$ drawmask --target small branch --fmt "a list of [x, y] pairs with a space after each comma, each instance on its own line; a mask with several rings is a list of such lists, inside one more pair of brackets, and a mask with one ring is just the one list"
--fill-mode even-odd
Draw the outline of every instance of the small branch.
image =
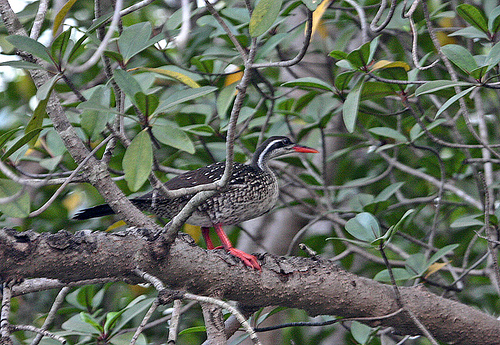
[[56, 297], [48, 314], [40, 330], [41, 332], [37, 332], [37, 334], [34, 338], [30, 345], [38, 345], [44, 335], [52, 338], [51, 334], [45, 334], [42, 332], [47, 330], [54, 320], [56, 316], [58, 310], [64, 301], [66, 296], [70, 291], [70, 287], [65, 286], [61, 289]]
[[66, 339], [60, 336], [43, 329], [34, 327], [35, 326], [27, 325], [13, 325], [9, 327], [12, 332], [17, 331], [27, 331], [34, 332], [42, 336], [45, 336], [58, 341], [64, 345], [67, 342]]
[[158, 308], [159, 304], [159, 300], [157, 297], [153, 302], [145, 315], [142, 320], [140, 324], [137, 328], [130, 342], [130, 345], [135, 345], [136, 342], [138, 338], [143, 331], [148, 321], [152, 315], [154, 311]]
[[307, 14], [308, 18], [307, 19], [306, 26], [305, 35], [301, 50], [299, 52], [296, 57], [292, 59], [287, 61], [283, 61], [268, 63], [262, 63], [252, 64], [252, 68], [278, 67], [290, 67], [298, 63], [302, 60], [306, 53], [310, 43], [312, 34], [312, 30], [313, 14], [311, 10], [307, 10]]
[[230, 313], [234, 315], [243, 327], [249, 336], [253, 343], [257, 345], [262, 345], [261, 344], [256, 334], [248, 322], [242, 314], [235, 308], [229, 304], [221, 300], [209, 297], [204, 296], [200, 296], [193, 294], [189, 293], [185, 293], [183, 298], [199, 301], [197, 302], [214, 304], [229, 311]]
[[1, 338], [9, 338], [11, 333], [9, 329], [10, 324], [9, 323], [10, 310], [11, 302], [11, 289], [8, 283], [4, 283], [3, 286], [2, 297], [2, 301], [0, 315], [0, 334]]
[[30, 38], [37, 40], [39, 37], [40, 33], [48, 8], [49, 0], [40, 0], [38, 10], [33, 23], [31, 31]]
[[97, 49], [91, 57], [83, 64], [79, 66], [75, 66], [69, 65], [65, 66], [65, 69], [73, 73], [80, 73], [84, 72], [93, 66], [101, 57], [101, 55], [107, 47], [109, 41], [114, 34], [119, 22], [120, 18], [120, 12], [123, 5], [123, 0], [117, 0], [116, 3], [114, 12], [111, 23], [106, 34], [104, 38]]
[[175, 300], [173, 303], [173, 310], [171, 316], [169, 327], [169, 331], [167, 344], [170, 345], [175, 345], [177, 341], [177, 338], [179, 322], [181, 313], [181, 308], [182, 304], [181, 300]]

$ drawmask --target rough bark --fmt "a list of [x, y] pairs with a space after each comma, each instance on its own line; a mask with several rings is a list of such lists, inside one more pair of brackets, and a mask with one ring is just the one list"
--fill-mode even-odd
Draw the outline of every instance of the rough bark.
[[[253, 307], [276, 305], [303, 309], [311, 315], [327, 314], [348, 317], [379, 317], [398, 311], [392, 287], [345, 271], [328, 260], [317, 260], [296, 257], [286, 258], [260, 254], [262, 272], [244, 267], [242, 263], [220, 250], [208, 251], [196, 246], [188, 235], [180, 235], [169, 250], [161, 238], [153, 239], [146, 230], [133, 230], [111, 234], [102, 232], [82, 231], [75, 234], [63, 231], [54, 234], [18, 231], [3, 228], [0, 232], [0, 278], [6, 281], [40, 278], [58, 279], [66, 284], [88, 279], [109, 278], [135, 283], [139, 279], [131, 272], [137, 268], [156, 276], [172, 289], [185, 290], [197, 294], [210, 295], [216, 292], [225, 298]], [[469, 306], [434, 295], [422, 287], [400, 287], [404, 303], [438, 340], [460, 344], [497, 344], [500, 337], [500, 321]], [[400, 334], [419, 334], [419, 330], [408, 317], [404, 311], [392, 317], [371, 322], [372, 326], [376, 325], [391, 326]]]

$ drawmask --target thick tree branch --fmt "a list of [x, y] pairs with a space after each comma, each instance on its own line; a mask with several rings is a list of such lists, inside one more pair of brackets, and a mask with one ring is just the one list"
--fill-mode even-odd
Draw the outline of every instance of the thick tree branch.
[[[302, 309], [312, 315], [328, 314], [344, 317], [375, 317], [389, 314], [399, 310], [391, 287], [347, 272], [327, 260], [300, 258], [280, 258], [270, 255], [261, 255], [262, 272], [245, 268], [242, 263], [223, 251], [208, 251], [197, 247], [189, 236], [180, 234], [168, 252], [163, 237], [153, 238], [149, 230], [133, 230], [113, 234], [85, 231], [74, 234], [62, 231], [55, 234], [26, 232], [5, 229], [0, 231], [0, 278], [6, 281], [15, 281], [28, 278], [41, 278], [58, 279], [67, 283], [89, 279], [113, 277], [132, 283], [141, 281], [134, 272], [136, 268], [154, 275], [170, 288], [205, 295], [218, 291], [225, 298], [237, 301], [251, 307], [277, 305]], [[497, 344], [500, 337], [500, 322], [494, 318], [473, 308], [435, 295], [421, 287], [400, 287], [401, 296], [406, 308], [410, 309], [437, 340], [459, 344]], [[404, 312], [394, 316], [369, 323], [373, 326], [381, 325], [393, 327], [400, 334], [419, 334], [419, 330]], [[478, 331], [478, 324], [483, 328]]]

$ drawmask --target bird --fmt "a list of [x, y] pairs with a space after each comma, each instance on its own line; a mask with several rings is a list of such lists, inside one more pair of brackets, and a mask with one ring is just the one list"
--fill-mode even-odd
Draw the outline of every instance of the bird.
[[[210, 197], [197, 207], [190, 217], [186, 220], [187, 224], [200, 226], [208, 250], [216, 249], [211, 241], [209, 232], [210, 227], [214, 227], [224, 249], [231, 254], [241, 259], [244, 265], [260, 271], [261, 267], [255, 256], [233, 247], [229, 239], [223, 230], [223, 226], [235, 224], [258, 217], [270, 211], [276, 204], [279, 194], [278, 180], [268, 164], [271, 159], [297, 152], [302, 153], [319, 153], [316, 149], [296, 144], [289, 138], [285, 136], [272, 136], [257, 147], [249, 164], [233, 163], [232, 174], [226, 187]], [[141, 196], [130, 199], [133, 204], [142, 211], [149, 212], [159, 217], [171, 219], [178, 214], [194, 194], [171, 198], [164, 197], [161, 191], [154, 190]], [[167, 181], [164, 185], [168, 190], [176, 190], [215, 182], [221, 178], [225, 169], [225, 162], [218, 162], [179, 175]], [[82, 220], [114, 214], [115, 213], [107, 203], [78, 211], [72, 218], [76, 220]]]

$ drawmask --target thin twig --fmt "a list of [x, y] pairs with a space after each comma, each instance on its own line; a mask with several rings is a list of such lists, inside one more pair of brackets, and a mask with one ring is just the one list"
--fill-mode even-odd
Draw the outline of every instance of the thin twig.
[[258, 338], [255, 332], [250, 325], [243, 315], [234, 307], [227, 303], [221, 300], [210, 297], [203, 296], [199, 296], [194, 294], [189, 293], [185, 293], [184, 298], [198, 301], [198, 302], [214, 304], [218, 306], [227, 310], [236, 317], [249, 336], [252, 341], [254, 345], [262, 345]]
[[181, 312], [182, 301], [180, 300], [175, 300], [173, 303], [173, 310], [171, 316], [169, 327], [169, 331], [167, 343], [169, 345], [175, 345], [177, 341], [178, 329]]
[[30, 38], [36, 40], [39, 38], [42, 26], [48, 9], [49, 1], [50, 0], [40, 0], [38, 10], [33, 23], [30, 35]]

